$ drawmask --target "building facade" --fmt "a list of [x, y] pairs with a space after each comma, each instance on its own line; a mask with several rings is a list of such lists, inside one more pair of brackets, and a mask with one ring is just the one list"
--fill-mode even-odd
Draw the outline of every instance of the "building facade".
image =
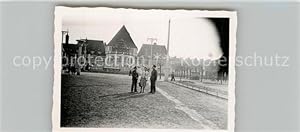
[[163, 45], [158, 45], [155, 43], [153, 44], [143, 44], [138, 54], [137, 65], [142, 66], [144, 66], [150, 69], [151, 69], [152, 66], [155, 65], [157, 66], [159, 75], [159, 77], [160, 79], [163, 74], [164, 76], [164, 72], [162, 71], [166, 70], [166, 64], [167, 54], [167, 50], [165, 46]]
[[125, 26], [122, 26], [121, 28], [108, 44], [106, 45], [103, 41], [99, 40], [81, 39], [77, 40], [77, 44], [73, 44], [63, 43], [62, 46], [62, 55], [65, 59], [61, 60], [64, 62], [68, 59], [69, 63], [67, 67], [74, 66], [76, 63], [76, 59], [80, 59], [78, 61], [81, 65], [81, 70], [84, 71], [108, 72], [118, 72], [118, 73], [122, 72], [127, 73], [131, 68], [137, 64], [137, 53], [138, 49]]
[[152, 65], [163, 66], [165, 64], [167, 55], [167, 50], [165, 46], [163, 45], [158, 45], [155, 43], [153, 44], [143, 44], [138, 54], [138, 64], [141, 65], [148, 67], [152, 67]]
[[131, 37], [128, 31], [124, 25], [122, 27], [112, 39], [106, 46], [106, 51], [105, 49], [106, 56], [104, 68], [105, 71], [122, 72], [127, 72], [136, 64], [137, 52], [138, 49]]
[[81, 40], [77, 40], [78, 44], [77, 44], [80, 48], [77, 49], [82, 51], [81, 52], [82, 55], [85, 59], [85, 67], [83, 67], [83, 70], [94, 71], [103, 71], [105, 60], [106, 55], [105, 52], [105, 44], [103, 41], [99, 40], [79, 39]]

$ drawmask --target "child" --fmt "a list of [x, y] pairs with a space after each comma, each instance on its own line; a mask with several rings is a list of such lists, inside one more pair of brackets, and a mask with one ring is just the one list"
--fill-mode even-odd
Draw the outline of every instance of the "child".
[[141, 76], [139, 84], [141, 88], [141, 89], [140, 93], [144, 93], [144, 90], [146, 86], [148, 74], [149, 74], [148, 70], [145, 66], [141, 73]]

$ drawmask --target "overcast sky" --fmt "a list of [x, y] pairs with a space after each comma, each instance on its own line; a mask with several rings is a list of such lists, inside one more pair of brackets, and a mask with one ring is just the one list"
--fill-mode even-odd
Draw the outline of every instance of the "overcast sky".
[[188, 11], [146, 10], [121, 9], [95, 8], [83, 8], [79, 10], [73, 10], [70, 12], [66, 12], [63, 18], [63, 22], [62, 30], [69, 30], [70, 42], [76, 44], [76, 40], [85, 38], [97, 40], [102, 40], [107, 43], [108, 43], [124, 24], [125, 25], [137, 47], [140, 49], [143, 44], [147, 44], [151, 43], [146, 38], [157, 38], [157, 43], [160, 45], [167, 45], [168, 33], [168, 20], [171, 19], [170, 42], [170, 56], [174, 56], [186, 58], [188, 57], [195, 58], [209, 58], [216, 59], [223, 55], [219, 45], [219, 38], [215, 27], [209, 20], [202, 18], [198, 11]]

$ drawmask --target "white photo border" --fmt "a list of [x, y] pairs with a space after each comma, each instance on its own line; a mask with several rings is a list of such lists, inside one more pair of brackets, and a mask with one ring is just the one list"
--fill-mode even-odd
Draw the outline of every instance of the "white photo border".
[[[195, 131], [199, 132], [233, 132], [235, 125], [235, 79], [236, 75], [235, 70], [236, 44], [237, 22], [237, 11], [219, 11], [197, 10], [173, 10], [151, 9], [141, 9], [119, 8], [97, 7], [98, 8], [80, 7], [73, 7], [55, 6], [54, 31], [54, 72], [53, 95], [52, 120], [52, 132], [72, 132], [76, 131], [80, 132], [84, 131], [86, 132], [107, 131], [138, 132], [136, 131], [153, 132], [171, 131], [178, 132], [191, 132]], [[60, 123], [61, 105], [61, 67], [62, 69], [61, 54], [62, 48], [61, 42], [62, 20], [65, 15], [76, 10], [92, 10], [94, 9], [98, 9], [107, 11], [112, 13], [117, 10], [122, 10], [145, 11], [161, 11], [166, 12], [171, 11], [186, 14], [187, 18], [190, 12], [197, 13], [200, 15], [196, 17], [213, 18], [229, 18], [229, 54], [229, 68], [228, 99], [227, 130], [212, 130], [190, 129], [157, 129], [123, 128], [80, 128], [74, 127], [70, 128], [66, 127], [61, 127]]]

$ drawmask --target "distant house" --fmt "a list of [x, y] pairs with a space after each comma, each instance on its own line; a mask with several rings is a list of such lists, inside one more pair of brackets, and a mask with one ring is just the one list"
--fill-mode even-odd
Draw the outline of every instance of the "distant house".
[[71, 56], [75, 56], [76, 53], [77, 55], [78, 50], [77, 52], [78, 48], [78, 45], [76, 44], [65, 44], [65, 43], [61, 46], [63, 46], [62, 49], [63, 53], [62, 51], [62, 56], [66, 56], [70, 57]]
[[105, 56], [105, 45], [103, 41], [99, 40], [90, 40], [86, 39], [85, 44], [86, 42], [86, 49], [82, 49], [87, 51], [83, 51], [84, 54], [86, 55], [101, 56]]
[[86, 65], [87, 63], [90, 67], [92, 71], [99, 71], [103, 70], [105, 57], [106, 56], [105, 51], [105, 45], [103, 41], [99, 40], [79, 39], [81, 40], [77, 40], [78, 44], [82, 46], [80, 49], [82, 50], [81, 53], [86, 59]]
[[69, 65], [74, 66], [75, 61], [74, 57], [78, 55], [78, 45], [76, 44], [63, 43], [62, 46], [62, 64], [63, 66], [67, 66]]
[[129, 71], [130, 68], [130, 64], [134, 63], [137, 55], [137, 47], [131, 37], [128, 31], [124, 25], [123, 25], [121, 29], [118, 32], [106, 46], [106, 62], [104, 68], [107, 71]]
[[150, 66], [153, 65], [161, 66], [165, 63], [167, 54], [167, 50], [165, 46], [163, 45], [157, 45], [155, 42], [153, 45], [149, 44], [143, 44], [138, 54], [138, 61], [139, 65], [143, 65], [148, 67], [152, 67]]

